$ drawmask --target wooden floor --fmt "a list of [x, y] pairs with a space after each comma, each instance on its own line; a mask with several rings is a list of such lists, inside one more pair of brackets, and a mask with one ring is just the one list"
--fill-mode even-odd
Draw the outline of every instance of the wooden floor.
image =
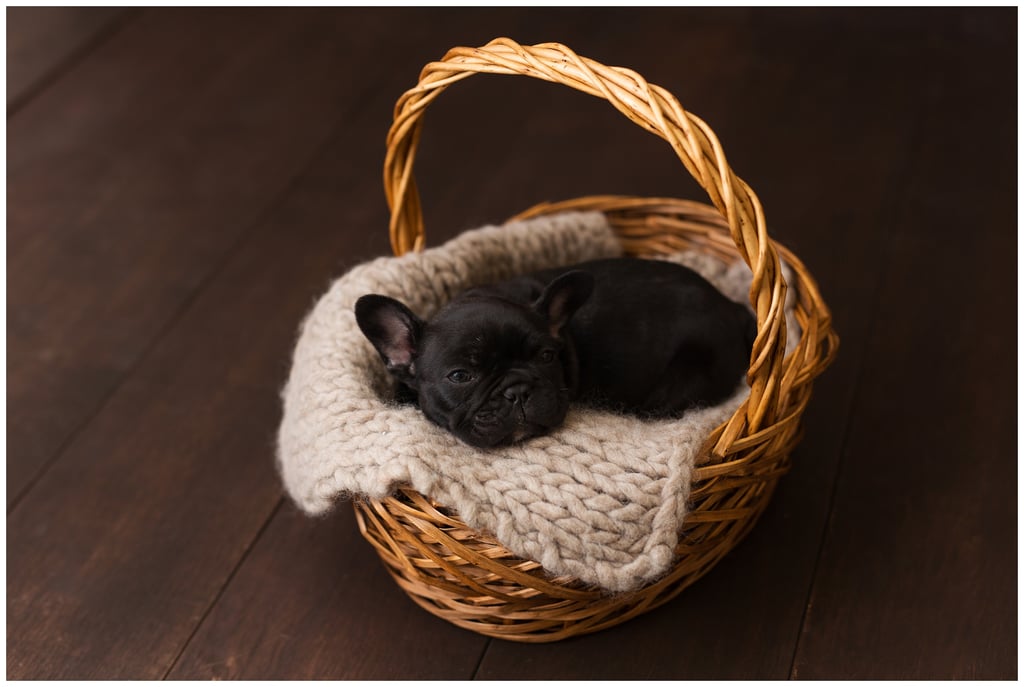
[[[7, 673], [9, 678], [411, 678], [434, 679], [593, 678], [1016, 678], [1017, 670], [1016, 251], [1016, 9], [990, 9], [145, 9], [7, 9]], [[529, 646], [482, 638], [428, 615], [404, 596], [360, 537], [348, 503], [326, 518], [309, 520], [284, 499], [273, 463], [280, 397], [298, 324], [329, 280], [357, 262], [389, 252], [381, 170], [392, 106], [425, 64], [455, 45], [479, 45], [500, 34], [525, 42], [560, 41], [602, 62], [630, 67], [669, 90], [718, 132], [734, 169], [760, 194], [773, 236], [801, 256], [820, 282], [842, 340], [839, 359], [817, 384], [793, 467], [755, 531], [706, 578], [654, 612], [602, 633], [553, 645]], [[702, 197], [670, 149], [598, 100], [524, 78], [480, 77], [451, 88], [428, 114], [417, 167], [431, 244], [545, 201], [601, 193]]]

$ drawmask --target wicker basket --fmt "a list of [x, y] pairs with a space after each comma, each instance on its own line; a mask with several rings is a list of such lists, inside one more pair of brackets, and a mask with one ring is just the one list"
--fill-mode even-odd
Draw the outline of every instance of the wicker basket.
[[[426, 106], [450, 85], [476, 73], [519, 74], [556, 82], [604, 99], [637, 124], [667, 140], [689, 172], [707, 192], [715, 207], [684, 200], [600, 196], [535, 206], [516, 217], [525, 218], [569, 210], [599, 210], [606, 214], [629, 255], [654, 255], [690, 249], [713, 253], [731, 261], [740, 255], [754, 271], [750, 299], [756, 313], [759, 333], [753, 347], [748, 377], [751, 394], [730, 419], [711, 434], [698, 457], [691, 493], [691, 510], [680, 534], [677, 562], [667, 575], [638, 591], [612, 595], [571, 578], [548, 576], [536, 562], [518, 559], [488, 534], [469, 529], [453, 512], [408, 488], [386, 499], [354, 502], [360, 531], [375, 548], [397, 583], [423, 608], [455, 624], [486, 635], [525, 642], [547, 642], [604, 629], [663, 604], [710, 570], [752, 527], [767, 504], [778, 480], [789, 468], [789, 454], [800, 438], [800, 417], [810, 397], [813, 379], [830, 364], [839, 342], [830, 325], [830, 315], [810, 274], [794, 255], [768, 238], [763, 211], [753, 191], [731, 171], [715, 134], [704, 122], [683, 110], [672, 95], [627, 69], [607, 67], [579, 56], [561, 44], [522, 45], [500, 38], [481, 48], [457, 48], [423, 69], [418, 85], [399, 98], [387, 143], [384, 184], [392, 214], [389, 234], [396, 255], [424, 247], [423, 219], [412, 169]], [[785, 358], [786, 326], [783, 311], [787, 288], [780, 269], [780, 256], [793, 268], [801, 337], [793, 352]]]

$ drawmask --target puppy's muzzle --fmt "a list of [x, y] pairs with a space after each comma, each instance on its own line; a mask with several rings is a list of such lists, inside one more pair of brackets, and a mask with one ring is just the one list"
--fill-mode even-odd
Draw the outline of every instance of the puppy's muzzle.
[[516, 441], [544, 433], [561, 422], [564, 416], [567, 398], [556, 387], [525, 375], [514, 374], [511, 379], [506, 378], [489, 393], [488, 400], [481, 405], [472, 416], [472, 437], [478, 445], [494, 445]]
[[565, 410], [557, 388], [540, 380], [529, 378], [518, 377], [510, 380], [491, 396], [493, 408], [509, 422], [521, 427], [525, 425], [534, 426], [534, 433], [544, 427], [551, 427], [561, 422]]

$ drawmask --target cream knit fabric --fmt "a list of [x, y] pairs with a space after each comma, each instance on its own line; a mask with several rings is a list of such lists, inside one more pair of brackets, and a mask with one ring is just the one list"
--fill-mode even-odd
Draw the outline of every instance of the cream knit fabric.
[[[728, 419], [747, 393], [745, 385], [720, 406], [687, 413], [681, 419], [650, 421], [583, 408], [571, 408], [563, 428], [516, 446], [487, 450], [471, 448], [428, 421], [417, 408], [389, 403], [394, 388], [375, 351], [357, 327], [352, 309], [357, 298], [367, 293], [379, 293], [400, 299], [426, 319], [460, 290], [535, 270], [621, 254], [621, 249], [601, 213], [570, 213], [466, 232], [443, 246], [396, 258], [383, 258], [358, 266], [334, 282], [302, 324], [290, 377], [283, 392], [284, 414], [278, 437], [278, 466], [288, 493], [309, 514], [325, 513], [341, 497], [358, 494], [381, 498], [403, 483], [455, 510], [469, 526], [489, 532], [520, 557], [536, 560], [551, 573], [568, 574], [611, 591], [634, 589], [668, 571], [684, 516], [695, 455], [711, 429]], [[731, 298], [745, 303], [751, 276], [742, 262], [729, 267], [708, 256], [688, 254], [673, 258], [697, 270]]]

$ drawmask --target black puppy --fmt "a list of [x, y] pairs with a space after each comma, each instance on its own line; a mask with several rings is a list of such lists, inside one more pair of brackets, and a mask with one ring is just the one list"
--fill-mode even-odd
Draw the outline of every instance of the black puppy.
[[726, 298], [693, 270], [667, 262], [627, 258], [594, 261], [562, 269], [546, 271], [461, 293], [426, 323], [399, 301], [380, 295], [364, 295], [354, 306], [358, 325], [380, 354], [390, 373], [411, 391], [426, 416], [472, 446], [491, 447], [546, 433], [562, 423], [570, 400], [649, 417], [670, 417], [694, 406], [716, 404], [734, 391], [746, 370], [756, 327], [750, 311]]

